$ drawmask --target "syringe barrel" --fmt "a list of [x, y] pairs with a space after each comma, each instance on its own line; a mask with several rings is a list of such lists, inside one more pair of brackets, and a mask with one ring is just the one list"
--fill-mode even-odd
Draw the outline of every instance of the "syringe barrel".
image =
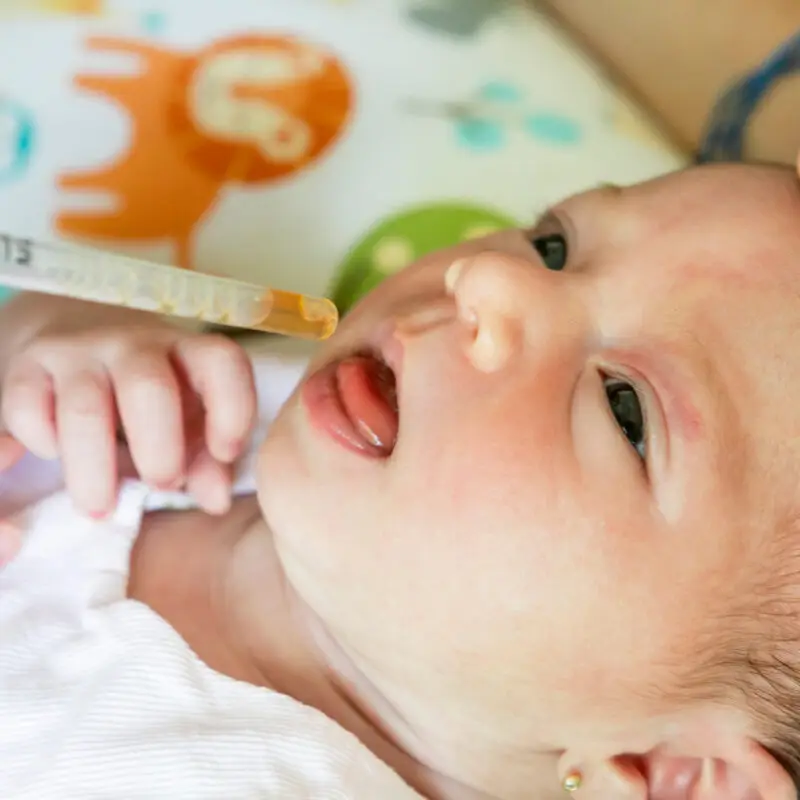
[[194, 318], [218, 324], [314, 339], [327, 338], [335, 329], [338, 319], [335, 305], [328, 300], [279, 291], [233, 279], [213, 276], [84, 247], [48, 244], [0, 233], [0, 282], [15, 288], [69, 296], [84, 300], [128, 307], [181, 317]]

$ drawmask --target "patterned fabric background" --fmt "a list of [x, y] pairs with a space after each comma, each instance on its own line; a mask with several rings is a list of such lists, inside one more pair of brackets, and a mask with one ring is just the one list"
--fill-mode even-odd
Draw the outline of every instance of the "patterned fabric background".
[[306, 292], [331, 294], [344, 309], [383, 277], [430, 250], [506, 226], [526, 224], [552, 200], [601, 182], [631, 183], [677, 167], [685, 160], [595, 67], [533, 9], [511, 0], [231, 0], [216, 3], [188, 0], [5, 0], [5, 11], [36, 8], [37, 14], [8, 15], [0, 32], [0, 231], [48, 239], [59, 238], [150, 257], [164, 262]]

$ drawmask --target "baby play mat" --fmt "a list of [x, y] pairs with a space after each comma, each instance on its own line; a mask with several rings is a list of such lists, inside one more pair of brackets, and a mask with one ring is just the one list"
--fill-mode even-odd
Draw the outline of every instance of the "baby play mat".
[[631, 183], [679, 166], [683, 159], [574, 46], [532, 7], [509, 0], [156, 0], [147, 3], [133, 0], [7, 0], [12, 5], [38, 9], [40, 15], [4, 19], [0, 29], [0, 230], [33, 237], [66, 238], [206, 271], [305, 292], [332, 294], [343, 308], [384, 277], [429, 251], [506, 226], [526, 224], [552, 200], [602, 182]]

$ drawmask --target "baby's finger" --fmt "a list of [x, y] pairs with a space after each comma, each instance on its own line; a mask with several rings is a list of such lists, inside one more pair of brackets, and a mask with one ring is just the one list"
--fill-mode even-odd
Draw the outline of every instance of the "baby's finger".
[[231, 463], [240, 455], [251, 430], [257, 409], [255, 384], [251, 364], [244, 350], [226, 337], [206, 336], [185, 339], [176, 347], [176, 357], [189, 385], [201, 399], [206, 411], [205, 428], [206, 445], [211, 455], [219, 462]]
[[2, 401], [0, 405], [0, 417], [3, 421], [3, 425], [23, 446], [41, 459], [54, 459], [58, 457], [58, 447], [54, 416], [54, 395], [51, 375], [39, 364], [30, 360], [11, 361], [3, 382]]
[[0, 569], [15, 558], [21, 547], [21, 530], [15, 525], [6, 521], [0, 521]]
[[54, 374], [54, 387], [56, 395], [56, 425], [66, 487], [76, 506], [92, 516], [103, 516], [111, 510], [115, 502], [117, 485], [115, 408], [110, 380], [101, 364], [88, 364], [82, 368], [73, 367], [62, 375]]
[[185, 470], [185, 447], [180, 388], [172, 364], [163, 352], [137, 351], [112, 366], [111, 375], [116, 392], [117, 406], [131, 456], [137, 471], [143, 481], [159, 489], [177, 488], [183, 482]]
[[0, 433], [0, 472], [7, 470], [14, 466], [20, 459], [25, 454], [26, 448], [10, 434], [4, 433]]
[[202, 450], [195, 459], [189, 469], [187, 477], [186, 489], [205, 512], [214, 515], [220, 515], [225, 513], [229, 510], [231, 503], [231, 483], [232, 467], [215, 460], [207, 450]]

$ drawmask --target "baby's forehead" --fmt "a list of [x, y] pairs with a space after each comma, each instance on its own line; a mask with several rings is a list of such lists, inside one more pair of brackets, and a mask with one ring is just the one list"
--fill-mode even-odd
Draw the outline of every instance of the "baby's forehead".
[[800, 181], [795, 168], [780, 164], [743, 164], [738, 163], [694, 166], [679, 170], [636, 185], [626, 190], [664, 199], [680, 195], [688, 205], [715, 199], [728, 209], [751, 207], [767, 200], [780, 203], [800, 204]]
[[745, 268], [754, 278], [765, 277], [772, 267], [794, 266], [793, 274], [800, 277], [800, 264], [795, 256], [800, 246], [800, 181], [794, 169], [778, 165], [756, 165], [731, 164], [692, 167], [626, 190], [627, 200], [638, 207], [652, 225], [676, 237], [675, 246], [695, 247], [709, 257], [709, 263], [723, 263], [733, 268]]
[[[774, 322], [777, 315], [794, 330], [800, 320], [800, 181], [793, 169], [777, 166], [751, 165], [716, 165], [691, 168], [623, 189], [600, 190], [577, 204], [578, 238], [593, 243], [586, 257], [613, 281], [637, 282], [638, 299], [646, 305], [677, 302], [675, 309], [682, 316], [712, 312], [721, 305], [736, 306], [741, 323]], [[581, 238], [585, 228], [590, 234]]]
[[[793, 169], [781, 166], [732, 164], [694, 167], [626, 188], [604, 187], [565, 202], [565, 212], [577, 234], [572, 237], [578, 261], [593, 273], [603, 276], [617, 295], [624, 295], [629, 305], [635, 305], [657, 326], [662, 317], [691, 326], [721, 311], [723, 327], [739, 328], [752, 338], [779, 322], [793, 334], [800, 321], [800, 181]], [[789, 331], [774, 330], [778, 338]]]
[[601, 260], [609, 277], [615, 278], [623, 267], [634, 261], [642, 266], [644, 279], [649, 283], [674, 280], [731, 284], [752, 283], [751, 290], [780, 286], [800, 296], [800, 198], [800, 180], [793, 169], [780, 165], [715, 164], [689, 168], [625, 188], [606, 186], [569, 199], [560, 205], [578, 233], [573, 239], [579, 246], [581, 260]]
[[[768, 165], [714, 165], [688, 169], [639, 186], [640, 198], [633, 191], [629, 200], [643, 206], [646, 219], [642, 246], [657, 242], [670, 248], [671, 257], [664, 268], [674, 267], [683, 282], [703, 284], [715, 308], [737, 312], [739, 319], [722, 316], [733, 330], [743, 335], [744, 341], [760, 339], [765, 346], [769, 340], [779, 347], [784, 338], [796, 342], [800, 324], [800, 181], [795, 171], [787, 167]], [[647, 230], [661, 234], [647, 238]]]

